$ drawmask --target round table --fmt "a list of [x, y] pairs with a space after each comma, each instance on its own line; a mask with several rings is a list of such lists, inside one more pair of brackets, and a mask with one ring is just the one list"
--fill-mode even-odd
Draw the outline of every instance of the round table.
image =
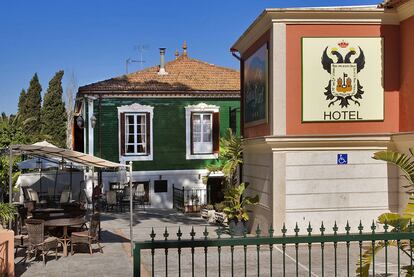
[[66, 256], [68, 255], [67, 250], [68, 243], [70, 240], [69, 236], [68, 238], [67, 230], [69, 226], [81, 225], [87, 222], [85, 218], [59, 218], [61, 219], [56, 219], [48, 220], [44, 222], [44, 226], [49, 227], [63, 227], [63, 237], [59, 240], [62, 242], [63, 246], [63, 255]]
[[33, 218], [39, 218], [41, 219], [48, 220], [52, 217], [54, 217], [51, 215], [59, 216], [59, 213], [61, 216], [64, 215], [64, 209], [58, 208], [39, 208], [32, 211]]

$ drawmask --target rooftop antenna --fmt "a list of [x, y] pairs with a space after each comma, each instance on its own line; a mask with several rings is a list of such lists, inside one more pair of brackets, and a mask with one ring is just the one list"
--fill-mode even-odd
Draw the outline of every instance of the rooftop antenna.
[[143, 59], [143, 52], [149, 49], [149, 46], [145, 44], [134, 45], [134, 50], [138, 51], [140, 56], [139, 60], [137, 60], [130, 58], [126, 59], [126, 74], [128, 74], [128, 68], [129, 64], [134, 63], [140, 63], [140, 70], [144, 69], [143, 68], [143, 63], [147, 62], [144, 60]]
[[140, 63], [140, 68], [142, 71], [143, 67], [143, 63], [145, 63], [145, 61], [143, 59], [143, 52], [148, 50], [149, 49], [149, 45], [145, 44], [139, 44], [134, 46], [134, 50], [138, 51], [140, 58], [137, 62]]
[[136, 60], [129, 58], [127, 59], [126, 60], [126, 74], [128, 74], [128, 65], [135, 62], [141, 62], [138, 60]]

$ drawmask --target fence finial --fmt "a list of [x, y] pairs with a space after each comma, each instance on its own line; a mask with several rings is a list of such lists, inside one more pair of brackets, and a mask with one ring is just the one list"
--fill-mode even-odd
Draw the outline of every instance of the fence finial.
[[177, 234], [178, 240], [181, 240], [182, 232], [181, 233], [181, 228], [179, 227]]
[[298, 236], [298, 234], [300, 230], [298, 226], [297, 221], [294, 229], [295, 235], [296, 236]]
[[205, 229], [203, 233], [205, 239], [206, 239], [207, 241], [208, 237], [209, 232], [207, 230], [207, 226], [205, 226]]
[[168, 240], [169, 233], [168, 232], [167, 227], [165, 227], [165, 231], [163, 235], [166, 241], [167, 240]]
[[152, 241], [154, 241], [154, 239], [156, 235], [154, 231], [154, 229], [152, 226], [152, 230], [150, 234], [151, 240]]
[[374, 221], [373, 219], [371, 227], [372, 233], [372, 234], [376, 234], [375, 233], [376, 226]]
[[269, 228], [268, 233], [269, 233], [269, 237], [273, 237], [274, 231], [273, 227], [273, 223], [272, 223]]
[[324, 234], [325, 228], [323, 222], [324, 221], [322, 221], [320, 229], [321, 235], [322, 237]]
[[281, 230], [283, 237], [287, 236], [286, 235], [287, 230], [284, 222], [283, 225], [283, 226]]
[[334, 231], [334, 235], [337, 235], [338, 228], [337, 223], [335, 220], [333, 230]]
[[348, 236], [351, 228], [349, 224], [349, 222], [347, 219], [347, 223], [345, 227], [346, 233]]
[[308, 236], [311, 236], [312, 230], [313, 230], [311, 226], [311, 223], [309, 222], [307, 230], [308, 234]]
[[358, 227], [359, 233], [360, 234], [362, 234], [362, 232], [364, 228], [362, 224], [362, 223], [361, 219]]

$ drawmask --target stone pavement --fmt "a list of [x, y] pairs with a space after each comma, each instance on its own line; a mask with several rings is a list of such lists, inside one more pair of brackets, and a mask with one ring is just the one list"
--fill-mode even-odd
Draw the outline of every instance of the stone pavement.
[[[58, 260], [55, 260], [53, 254], [48, 257], [46, 266], [44, 266], [40, 256], [35, 260], [31, 260], [26, 263], [23, 257], [23, 250], [19, 251], [16, 258], [16, 276], [27, 276], [31, 277], [44, 276], [86, 276], [90, 277], [95, 276], [132, 276], [132, 259], [130, 255], [129, 230], [129, 212], [125, 213], [104, 213], [101, 217], [101, 226], [102, 230], [101, 234], [103, 250], [103, 255], [94, 244], [94, 255], [89, 255], [87, 247], [80, 246], [73, 256], [63, 257], [58, 255]], [[149, 240], [152, 227], [160, 237], [166, 226], [172, 235], [177, 232], [179, 225], [184, 234], [189, 234], [193, 225], [196, 232], [201, 235], [206, 222], [200, 218], [184, 215], [173, 210], [167, 210], [147, 208], [145, 211], [141, 209], [134, 212], [134, 221], [133, 225], [134, 235], [134, 240]], [[209, 226], [208, 230], [213, 230], [217, 227]]]
[[[106, 213], [101, 216], [103, 255], [96, 247], [93, 255], [89, 255], [87, 247], [79, 249], [73, 256], [59, 257], [56, 262], [51, 254], [45, 267], [40, 258], [25, 263], [22, 259], [22, 250], [18, 254], [16, 268], [16, 276], [89, 276], [132, 276], [132, 259], [130, 255], [129, 230], [129, 213]], [[193, 225], [197, 238], [202, 238], [206, 226], [211, 238], [215, 238], [218, 226], [208, 224], [198, 216], [193, 217], [179, 213], [173, 210], [149, 209], [135, 211], [133, 226], [135, 241], [150, 240], [150, 234], [153, 227], [156, 234], [155, 240], [164, 240], [163, 233], [167, 227], [170, 239], [175, 240], [179, 226], [183, 234], [183, 239], [188, 239]], [[312, 255], [311, 265], [309, 263], [309, 250], [306, 244], [299, 246], [298, 257], [298, 276], [335, 276], [335, 269], [333, 245], [326, 243], [324, 249], [324, 259], [325, 269], [323, 275], [321, 270], [322, 258], [320, 245], [314, 244], [311, 249]], [[248, 247], [246, 255], [248, 276], [270, 276], [270, 266], [275, 276], [282, 276], [282, 265], [283, 258], [281, 246], [274, 246], [272, 253], [272, 263], [270, 263], [270, 247], [263, 244], [258, 251], [256, 246]], [[210, 247], [207, 254], [208, 266], [208, 276], [219, 276], [218, 267], [219, 263], [217, 247]], [[285, 259], [286, 263], [286, 276], [296, 276], [296, 255], [294, 246], [287, 246]], [[155, 267], [154, 272], [155, 276], [165, 276], [166, 266], [165, 249], [155, 250], [154, 263]], [[220, 264], [221, 276], [231, 276], [231, 253], [229, 247], [222, 247]], [[337, 259], [337, 276], [347, 276], [346, 268], [347, 262], [346, 249], [344, 244], [338, 244]], [[235, 247], [233, 259], [234, 263], [234, 276], [244, 275], [244, 251], [242, 247]], [[190, 249], [183, 249], [181, 257], [181, 276], [191, 276], [192, 270], [192, 257]], [[194, 262], [195, 276], [204, 276], [205, 269], [205, 256], [204, 249], [195, 249]], [[170, 249], [167, 257], [168, 276], [178, 276], [178, 249]], [[151, 276], [152, 265], [151, 252], [144, 249], [142, 253], [142, 262], [141, 271], [144, 276]], [[351, 244], [349, 261], [350, 267], [350, 276], [355, 276], [355, 266], [358, 260], [358, 243]], [[397, 276], [398, 270], [396, 262], [397, 253], [395, 249], [389, 249], [388, 269], [392, 276]], [[384, 257], [380, 254], [376, 259], [376, 274], [383, 273], [385, 269]], [[409, 264], [407, 258], [401, 255], [401, 264]]]

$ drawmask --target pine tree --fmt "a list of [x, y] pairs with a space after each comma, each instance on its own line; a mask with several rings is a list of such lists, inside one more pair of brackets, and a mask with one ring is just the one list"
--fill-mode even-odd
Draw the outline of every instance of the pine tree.
[[25, 90], [23, 89], [22, 89], [19, 97], [18, 108], [18, 113], [21, 119], [23, 119], [23, 120], [27, 118], [27, 112], [26, 95], [27, 95]]
[[31, 80], [29, 87], [26, 94], [26, 113], [23, 114], [27, 117], [22, 119], [25, 120], [30, 118], [30, 123], [28, 123], [27, 134], [33, 137], [39, 136], [41, 129], [41, 94], [42, 88], [39, 82], [38, 76], [36, 72]]
[[64, 70], [59, 70], [55, 75], [49, 82], [49, 86], [45, 95], [42, 110], [42, 134], [49, 139], [51, 143], [61, 147], [65, 147], [66, 143], [66, 127], [67, 115], [64, 102], [63, 103], [62, 96], [63, 92], [62, 85], [62, 78], [64, 74]]

